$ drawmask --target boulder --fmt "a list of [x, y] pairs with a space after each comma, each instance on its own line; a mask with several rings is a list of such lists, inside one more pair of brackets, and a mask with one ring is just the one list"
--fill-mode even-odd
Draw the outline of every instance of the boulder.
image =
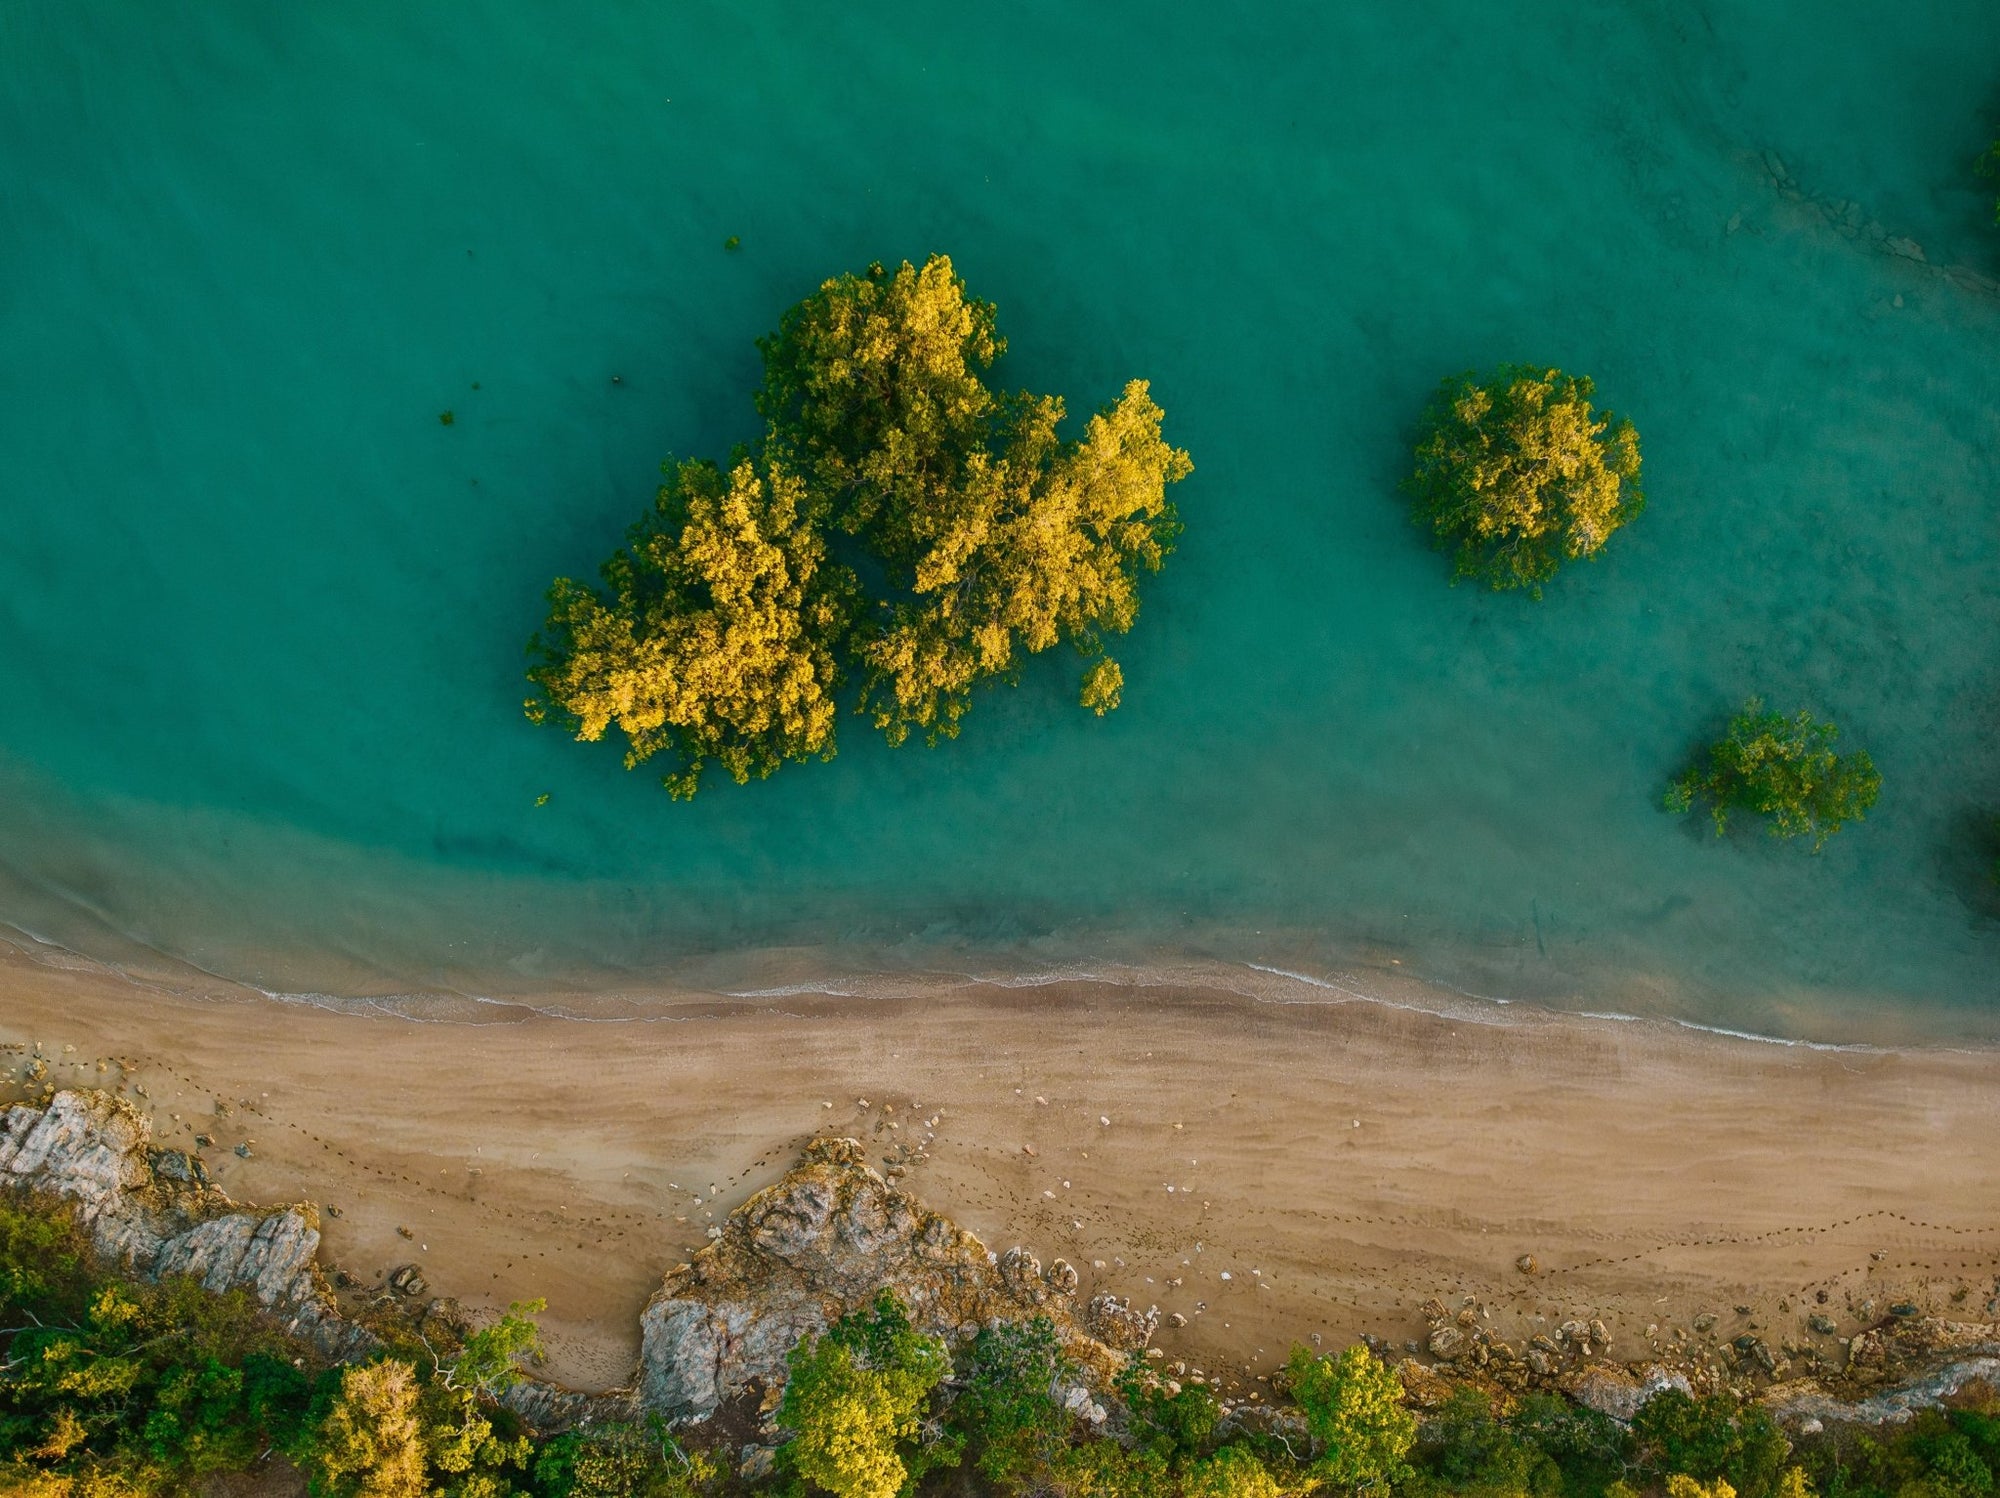
[[375, 1345], [372, 1335], [340, 1318], [317, 1268], [318, 1215], [309, 1203], [266, 1210], [237, 1204], [209, 1182], [198, 1161], [178, 1150], [152, 1150], [150, 1122], [127, 1102], [100, 1091], [62, 1090], [40, 1103], [18, 1103], [0, 1110], [0, 1183], [50, 1194], [70, 1202], [98, 1251], [146, 1279], [178, 1274], [193, 1277], [212, 1293], [245, 1288], [263, 1306], [288, 1318], [289, 1329], [310, 1338], [334, 1357], [352, 1356]]
[[884, 1287], [897, 1293], [917, 1326], [949, 1341], [964, 1327], [1047, 1315], [1072, 1361], [1093, 1381], [1106, 1383], [1125, 1362], [1121, 1350], [1142, 1347], [1157, 1321], [1158, 1311], [1137, 1312], [1117, 1297], [1097, 1295], [1079, 1316], [1071, 1310], [1075, 1271], [1058, 1260], [1046, 1275], [1033, 1254], [1019, 1247], [996, 1259], [978, 1238], [927, 1208], [872, 1169], [861, 1144], [850, 1138], [812, 1140], [795, 1169], [736, 1208], [710, 1243], [668, 1276], [642, 1313], [639, 1396], [645, 1408], [677, 1421], [701, 1420], [756, 1383], [773, 1392], [784, 1384], [790, 1349], [847, 1312], [864, 1309]]

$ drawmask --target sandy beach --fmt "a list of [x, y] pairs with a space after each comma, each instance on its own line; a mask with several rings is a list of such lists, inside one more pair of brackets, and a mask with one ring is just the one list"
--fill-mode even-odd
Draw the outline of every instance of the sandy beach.
[[10, 1099], [35, 1045], [57, 1084], [114, 1086], [150, 1113], [164, 1142], [215, 1141], [203, 1153], [220, 1185], [240, 1199], [268, 1203], [307, 1198], [326, 1205], [323, 1258], [370, 1283], [399, 1262], [420, 1261], [433, 1288], [478, 1310], [546, 1296], [552, 1375], [586, 1389], [618, 1385], [632, 1367], [645, 1297], [727, 1211], [781, 1172], [816, 1131], [855, 1135], [906, 1169], [905, 1185], [1001, 1250], [1014, 1243], [1077, 1263], [1085, 1283], [1189, 1318], [1158, 1339], [1176, 1356], [1217, 1369], [1267, 1371], [1298, 1337], [1419, 1336], [1423, 1301], [1473, 1298], [1514, 1334], [1579, 1314], [1603, 1317], [1626, 1358], [1706, 1313], [1782, 1330], [1817, 1289], [1847, 1331], [1866, 1301], [1983, 1307], [2000, 1266], [2000, 1052], [1818, 1050], [1520, 1009], [1442, 1016], [1366, 1002], [1272, 1005], [1213, 991], [1077, 983], [884, 999], [690, 1000], [651, 1022], [589, 1023], [503, 1009], [483, 1025], [346, 1014], [243, 994], [180, 997], [82, 966], [52, 966], [0, 951], [0, 1071]]

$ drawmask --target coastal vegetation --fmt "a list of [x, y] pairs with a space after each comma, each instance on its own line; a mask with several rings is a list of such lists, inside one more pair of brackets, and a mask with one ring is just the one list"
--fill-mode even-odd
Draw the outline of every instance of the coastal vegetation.
[[765, 369], [755, 400], [765, 433], [725, 468], [705, 461], [671, 465], [654, 505], [590, 585], [560, 577], [550, 589], [547, 622], [531, 644], [529, 717], [594, 742], [615, 728], [625, 738], [628, 768], [667, 756], [666, 786], [675, 797], [693, 796], [710, 763], [741, 784], [791, 761], [833, 757], [840, 688], [858, 682], [856, 707], [895, 745], [917, 732], [931, 743], [955, 736], [979, 686], [1017, 679], [1024, 658], [1067, 643], [1084, 657], [1078, 701], [1099, 716], [1120, 705], [1125, 676], [1106, 644], [1137, 621], [1141, 575], [1160, 570], [1182, 527], [1165, 489], [1193, 471], [1190, 457], [1162, 439], [1163, 413], [1139, 379], [1070, 438], [1061, 435], [1067, 407], [1059, 397], [995, 389], [986, 374], [1005, 349], [993, 305], [970, 297], [946, 256], [834, 278], [785, 314], [776, 333], [758, 342]]
[[1686, 813], [1699, 801], [1707, 801], [1718, 837], [1726, 832], [1731, 811], [1741, 809], [1768, 816], [1770, 835], [1783, 838], [1810, 836], [1816, 852], [1847, 823], [1861, 819], [1880, 795], [1881, 777], [1865, 750], [1840, 756], [1832, 748], [1840, 732], [1833, 723], [1817, 721], [1803, 708], [1790, 718], [1766, 710], [1761, 699], [1751, 698], [1729, 724], [1724, 736], [1711, 745], [1668, 787], [1664, 803], [1671, 812]]
[[1668, 1388], [1642, 1405], [1629, 1426], [1545, 1391], [1505, 1397], [1465, 1384], [1419, 1419], [1394, 1372], [1363, 1345], [1330, 1357], [1295, 1348], [1281, 1385], [1288, 1400], [1265, 1419], [1226, 1418], [1211, 1385], [1164, 1379], [1135, 1357], [1107, 1396], [1118, 1417], [1096, 1428], [1057, 1397], [1073, 1374], [1046, 1319], [993, 1323], [953, 1355], [888, 1294], [798, 1345], [776, 1421], [785, 1438], [772, 1471], [741, 1470], [724, 1437], [629, 1423], [598, 1423], [540, 1437], [500, 1402], [523, 1360], [537, 1354], [536, 1301], [516, 1306], [488, 1328], [451, 1333], [430, 1313], [417, 1326], [388, 1317], [373, 1325], [380, 1350], [343, 1366], [280, 1328], [243, 1292], [214, 1296], [186, 1278], [149, 1283], [98, 1260], [62, 1202], [11, 1194], [0, 1206], [0, 1491], [35, 1498], [127, 1498], [195, 1492], [216, 1476], [290, 1463], [319, 1498], [690, 1498], [739, 1494], [889, 1498], [907, 1494], [1068, 1494], [1112, 1498], [1282, 1498], [1309, 1493], [1392, 1498], [1990, 1498], [2000, 1464], [2000, 1399], [1974, 1396], [1875, 1433], [1834, 1434], [1798, 1450], [1760, 1406]]
[[1593, 381], [1539, 366], [1507, 364], [1485, 379], [1471, 372], [1445, 380], [1423, 416], [1414, 472], [1405, 484], [1416, 523], [1430, 532], [1435, 546], [1453, 552], [1454, 579], [1472, 579], [1496, 590], [1528, 588], [1536, 597], [1564, 563], [1597, 555], [1611, 535], [1643, 510], [1638, 435], [1630, 422], [1593, 409]]

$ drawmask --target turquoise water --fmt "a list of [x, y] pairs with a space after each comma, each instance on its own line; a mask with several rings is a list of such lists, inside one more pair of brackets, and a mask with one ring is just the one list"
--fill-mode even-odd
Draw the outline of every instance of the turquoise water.
[[[1329, 973], [1375, 964], [1487, 992], [1798, 1033], [2000, 1033], [2000, 901], [1985, 880], [2000, 797], [2000, 232], [1969, 162], [2000, 130], [2000, 9], [1988, 1], [1671, 4], [842, 7], [645, 4], [11, 0], [0, 6], [0, 482], [1, 918], [99, 956], [165, 955], [272, 987], [346, 993], [639, 985], [722, 954], [805, 947], [784, 970], [926, 964], [1020, 968], [1195, 954]], [[1063, 392], [1082, 411], [1146, 375], [1199, 470], [1177, 493], [1189, 529], [1125, 648], [1126, 706], [1103, 723], [1075, 711], [1073, 659], [980, 701], [957, 744], [890, 752], [851, 720], [838, 761], [672, 805], [650, 777], [521, 720], [522, 650], [550, 575], [591, 569], [645, 502], [667, 453], [717, 453], [752, 432], [753, 339], [826, 273], [941, 249], [1001, 311], [1009, 382]], [[1415, 412], [1443, 373], [1520, 358], [1586, 371], [1643, 433], [1649, 513], [1539, 604], [1452, 588], [1395, 500]], [[1694, 744], [1752, 691], [1834, 715], [1886, 776], [1879, 809], [1817, 857], [1752, 836], [1717, 842], [1657, 810], [1658, 790]]]

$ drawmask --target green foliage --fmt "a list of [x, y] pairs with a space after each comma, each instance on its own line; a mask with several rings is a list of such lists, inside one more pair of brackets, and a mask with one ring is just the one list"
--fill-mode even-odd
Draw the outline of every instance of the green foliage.
[[1645, 1466], [1662, 1476], [1681, 1474], [1703, 1484], [1725, 1479], [1739, 1498], [1770, 1498], [1777, 1486], [1790, 1445], [1768, 1413], [1760, 1405], [1743, 1405], [1721, 1393], [1699, 1399], [1671, 1388], [1654, 1395], [1636, 1414], [1631, 1429]]
[[1564, 1491], [1560, 1467], [1519, 1422], [1496, 1419], [1486, 1396], [1475, 1389], [1459, 1387], [1433, 1421], [1424, 1429], [1420, 1457], [1424, 1469], [1422, 1486], [1436, 1492], [1492, 1498], [1513, 1498], [1517, 1495], [1552, 1498]]
[[[1060, 398], [993, 391], [983, 375], [1003, 349], [992, 305], [969, 297], [945, 256], [924, 264], [836, 277], [784, 315], [778, 332], [760, 341], [765, 373], [756, 403], [767, 429], [755, 452], [735, 463], [726, 482], [713, 464], [680, 464], [649, 515], [602, 570], [602, 590], [558, 578], [530, 677], [538, 689], [526, 711], [591, 741], [616, 726], [628, 742], [628, 768], [668, 750], [680, 763], [665, 779], [675, 796], [692, 795], [710, 759], [740, 783], [788, 761], [833, 755], [835, 694], [849, 669], [861, 678], [860, 707], [893, 744], [919, 731], [932, 743], [955, 735], [980, 684], [1013, 679], [1023, 658], [1067, 641], [1087, 657], [1078, 701], [1099, 716], [1119, 706], [1125, 679], [1103, 644], [1135, 623], [1140, 574], [1159, 570], [1181, 529], [1164, 489], [1193, 471], [1189, 457], [1161, 439], [1162, 412], [1140, 380], [1086, 422], [1081, 439], [1063, 439]], [[871, 586], [864, 597], [856, 571], [830, 560], [829, 532], [861, 563]]]
[[914, 1328], [897, 1297], [885, 1289], [869, 1310], [844, 1316], [822, 1336], [806, 1338], [790, 1354], [788, 1381], [776, 1422], [794, 1437], [781, 1450], [786, 1467], [837, 1498], [891, 1498], [909, 1492], [928, 1469], [957, 1462], [958, 1448], [946, 1438], [926, 1438], [926, 1417], [932, 1395], [951, 1367], [943, 1344]]
[[1483, 382], [1473, 372], [1445, 380], [1424, 414], [1414, 473], [1406, 483], [1415, 522], [1429, 530], [1437, 546], [1454, 551], [1454, 578], [1473, 578], [1497, 590], [1528, 587], [1536, 596], [1564, 562], [1596, 555], [1613, 532], [1637, 516], [1643, 507], [1637, 434], [1631, 423], [1592, 410], [1593, 381], [1537, 366], [1508, 365]]
[[73, 1484], [131, 1493], [181, 1492], [205, 1474], [245, 1465], [267, 1446], [293, 1437], [301, 1426], [309, 1384], [293, 1360], [308, 1356], [273, 1327], [244, 1292], [213, 1296], [191, 1281], [176, 1279], [156, 1285], [127, 1283], [98, 1263], [64, 1205], [11, 1196], [0, 1198], [0, 1322], [5, 1371], [0, 1377], [0, 1487], [45, 1480], [53, 1492]]
[[1731, 722], [1725, 735], [1669, 786], [1664, 803], [1671, 812], [1686, 813], [1699, 799], [1709, 802], [1717, 835], [1725, 833], [1730, 811], [1741, 808], [1771, 816], [1770, 834], [1786, 838], [1811, 835], [1816, 852], [1847, 822], [1861, 819], [1880, 795], [1881, 778], [1865, 750], [1842, 756], [1832, 750], [1839, 731], [1831, 722], [1816, 722], [1804, 708], [1790, 719], [1765, 711], [1761, 699], [1751, 698]]
[[1190, 1383], [1174, 1386], [1155, 1380], [1136, 1357], [1127, 1364], [1118, 1381], [1118, 1392], [1127, 1405], [1133, 1437], [1141, 1445], [1171, 1463], [1201, 1454], [1212, 1442], [1220, 1414], [1215, 1396], [1205, 1384]]
[[1050, 1489], [1069, 1498], [1154, 1498], [1171, 1491], [1165, 1458], [1149, 1448], [1129, 1449], [1107, 1440], [1087, 1440], [1064, 1450], [1052, 1465]]
[[536, 1491], [548, 1498], [693, 1498], [711, 1488], [720, 1474], [716, 1464], [702, 1452], [688, 1453], [669, 1437], [656, 1416], [650, 1429], [621, 1423], [589, 1426], [558, 1435], [540, 1445], [534, 1469]]
[[965, 1434], [976, 1454], [974, 1465], [982, 1475], [1011, 1492], [1030, 1485], [1053, 1461], [1071, 1434], [1072, 1419], [1057, 1401], [1054, 1390], [1076, 1376], [1047, 1317], [1037, 1317], [1027, 1323], [1006, 1323], [982, 1329], [974, 1340], [962, 1390], [950, 1410], [952, 1425]]
[[539, 1328], [532, 1318], [546, 1310], [545, 1299], [511, 1303], [508, 1312], [497, 1322], [467, 1337], [456, 1359], [450, 1364], [446, 1381], [452, 1387], [468, 1388], [492, 1397], [522, 1378], [516, 1360], [541, 1356]]
[[1311, 1471], [1338, 1489], [1354, 1492], [1395, 1485], [1407, 1479], [1412, 1471], [1405, 1459], [1416, 1439], [1416, 1420], [1404, 1406], [1399, 1379], [1367, 1347], [1356, 1344], [1336, 1358], [1317, 1357], [1303, 1346], [1295, 1346], [1286, 1367], [1293, 1398], [1303, 1412], [1317, 1452]]

